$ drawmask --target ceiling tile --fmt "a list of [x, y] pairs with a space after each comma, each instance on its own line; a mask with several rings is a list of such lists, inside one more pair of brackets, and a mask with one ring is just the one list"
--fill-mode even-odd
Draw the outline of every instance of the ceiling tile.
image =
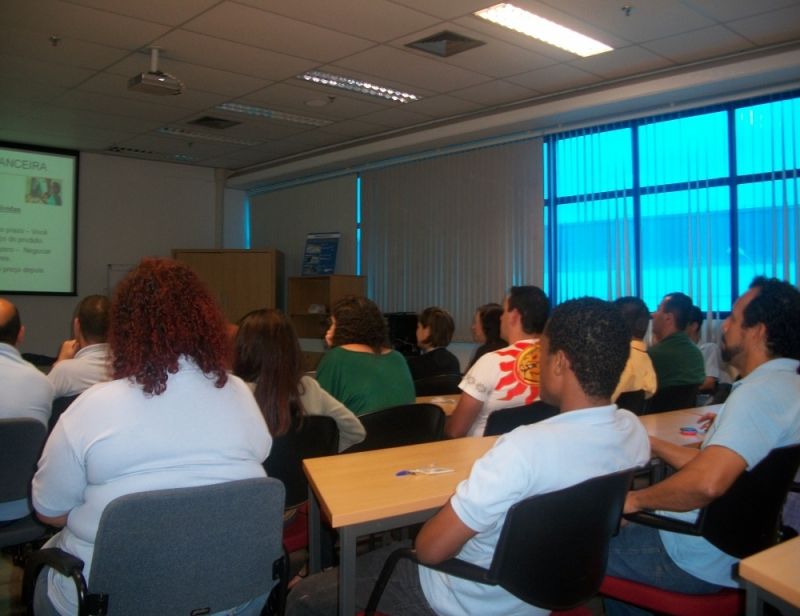
[[484, 106], [492, 106], [532, 97], [537, 95], [537, 92], [532, 89], [503, 80], [497, 80], [459, 90], [452, 92], [453, 96], [465, 99]]
[[385, 127], [358, 120], [343, 120], [320, 129], [325, 132], [334, 133], [349, 138], [353, 138], [376, 134], [385, 130]]
[[765, 45], [800, 39], [800, 3], [793, 6], [756, 16], [731, 22], [727, 24], [733, 31], [760, 45]]
[[552, 93], [590, 85], [601, 81], [601, 77], [566, 64], [559, 64], [539, 69], [520, 75], [508, 78], [512, 82], [543, 93]]
[[734, 33], [722, 26], [714, 26], [677, 35], [644, 43], [642, 46], [668, 59], [678, 63], [686, 63], [700, 61], [753, 47], [748, 40]]
[[65, 107], [81, 109], [106, 113], [112, 112], [116, 115], [128, 116], [165, 123], [174, 121], [178, 121], [187, 116], [186, 110], [169, 106], [129, 100], [123, 97], [109, 96], [92, 92], [76, 91], [70, 91], [63, 95], [58, 102]]
[[785, 7], [798, 4], [798, 0], [684, 0], [685, 4], [706, 15], [721, 22], [725, 22], [743, 18]]
[[364, 120], [383, 126], [393, 128], [400, 128], [412, 126], [431, 121], [431, 117], [423, 114], [415, 113], [407, 109], [408, 105], [401, 108], [387, 109], [363, 116]]
[[70, 0], [70, 3], [91, 7], [113, 13], [139, 18], [144, 20], [172, 26], [177, 26], [219, 2], [219, 0], [137, 0], [133, 2], [129, 0]]
[[[73, 87], [92, 76], [94, 71], [82, 68], [57, 64], [14, 56], [0, 55], [0, 75], [5, 79], [11, 79], [41, 83], [64, 87]], [[13, 84], [4, 83], [3, 87], [4, 91], [13, 94]]]
[[641, 47], [633, 46], [573, 61], [569, 64], [586, 71], [607, 78], [617, 78], [635, 75], [670, 66], [672, 62]]
[[432, 2], [429, 0], [392, 0], [396, 3], [449, 20], [466, 15], [468, 15], [482, 8], [488, 7], [495, 3], [493, 0], [439, 0]]
[[457, 115], [478, 110], [481, 108], [480, 104], [467, 100], [463, 100], [468, 97], [457, 98], [453, 96], [443, 95], [436, 95], [438, 96], [426, 97], [421, 100], [410, 103], [406, 106], [409, 111], [416, 112], [435, 117], [444, 117]]
[[[338, 90], [321, 86], [315, 86], [299, 80], [293, 80], [292, 82], [280, 83], [270, 86], [251, 94], [243, 99], [271, 108], [292, 109], [296, 113], [322, 119], [339, 119], [350, 118], [377, 111], [386, 107], [371, 97], [364, 95], [356, 97], [339, 94]], [[333, 97], [331, 104], [321, 107], [310, 107], [305, 104], [308, 100], [318, 99], [327, 97]]]

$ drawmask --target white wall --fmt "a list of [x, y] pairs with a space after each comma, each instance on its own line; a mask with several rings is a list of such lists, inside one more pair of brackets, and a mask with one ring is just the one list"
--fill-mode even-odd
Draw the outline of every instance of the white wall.
[[213, 169], [83, 153], [80, 158], [78, 222], [78, 246], [77, 297], [63, 297], [12, 295], [7, 297], [19, 307], [27, 335], [21, 349], [26, 352], [55, 355], [62, 340], [69, 335], [72, 312], [79, 298], [94, 293], [108, 294], [107, 277], [109, 264], [133, 265], [146, 256], [170, 256], [172, 248], [207, 248], [213, 246], [215, 225], [215, 181]]

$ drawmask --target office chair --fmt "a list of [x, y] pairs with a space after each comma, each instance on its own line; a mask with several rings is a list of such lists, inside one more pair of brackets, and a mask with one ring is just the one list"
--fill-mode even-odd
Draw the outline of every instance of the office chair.
[[278, 614], [282, 613], [286, 593], [287, 561], [282, 545], [284, 486], [274, 478], [256, 478], [203, 486], [160, 490], [129, 494], [113, 500], [102, 513], [96, 536], [88, 586], [82, 571], [84, 562], [58, 548], [46, 548], [32, 554], [27, 561], [23, 583], [23, 597], [30, 603], [38, 574], [44, 565], [74, 579], [79, 599], [79, 614], [106, 614], [110, 606], [114, 616], [149, 614], [197, 614], [212, 613], [235, 606], [273, 590], [270, 602]]
[[445, 374], [421, 378], [414, 381], [414, 385], [417, 397], [424, 396], [447, 395], [460, 394], [459, 384], [462, 378], [459, 374]]
[[[592, 598], [597, 591], [605, 573], [610, 539], [617, 531], [625, 497], [632, 481], [634, 468], [590, 479], [564, 489], [523, 499], [508, 510], [489, 570], [455, 558], [430, 567], [448, 574], [489, 585], [498, 585], [527, 603], [549, 610], [570, 610]], [[417, 560], [413, 549], [401, 548], [390, 555], [376, 583], [364, 614], [373, 615], [396, 564], [402, 557]]]
[[354, 445], [346, 451], [350, 453], [424, 443], [442, 439], [445, 420], [445, 414], [439, 406], [434, 404], [425, 403], [395, 406], [364, 415], [359, 417], [366, 431], [366, 437], [364, 441]]
[[527, 405], [498, 410], [491, 413], [488, 417], [483, 436], [494, 436], [507, 433], [522, 425], [529, 425], [559, 414], [558, 408], [539, 400]]
[[57, 398], [53, 401], [51, 415], [48, 426], [48, 434], [53, 430], [60, 417], [75, 400], [81, 394], [76, 394], [71, 396], [65, 396]]
[[615, 402], [619, 408], [628, 410], [637, 415], [642, 415], [646, 402], [645, 395], [645, 391], [640, 389], [641, 390], [630, 391], [621, 393]]
[[[29, 499], [31, 481], [36, 470], [36, 466], [44, 444], [47, 432], [44, 424], [37, 420], [25, 418], [0, 419], [0, 504]], [[12, 558], [15, 564], [22, 565], [25, 544], [44, 538], [48, 528], [36, 520], [35, 515], [31, 513], [20, 519], [0, 524], [0, 548], [16, 547], [12, 552]]]
[[641, 414], [651, 414], [687, 408], [695, 407], [700, 384], [692, 385], [680, 385], [658, 389], [654, 395], [648, 400], [645, 403], [644, 409]]
[[[722, 551], [737, 558], [744, 558], [777, 544], [780, 536], [780, 516], [783, 505], [800, 463], [800, 444], [774, 449], [751, 470], [743, 473], [723, 495], [701, 509], [695, 522], [687, 522], [652, 512], [640, 512], [624, 516], [628, 520], [672, 532], [701, 536]], [[599, 591], [605, 596], [662, 613], [680, 616], [687, 614], [716, 614], [720, 616], [740, 613], [744, 594], [735, 589], [725, 589], [712, 595], [691, 595], [673, 592], [632, 581], [607, 576]]]

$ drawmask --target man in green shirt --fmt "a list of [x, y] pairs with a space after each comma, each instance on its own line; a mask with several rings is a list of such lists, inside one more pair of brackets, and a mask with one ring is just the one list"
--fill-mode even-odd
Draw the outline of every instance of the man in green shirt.
[[679, 291], [665, 296], [653, 316], [652, 331], [657, 343], [648, 350], [656, 374], [659, 389], [681, 385], [701, 384], [705, 377], [704, 359], [701, 352], [684, 331], [688, 323], [691, 309], [693, 304], [691, 298]]

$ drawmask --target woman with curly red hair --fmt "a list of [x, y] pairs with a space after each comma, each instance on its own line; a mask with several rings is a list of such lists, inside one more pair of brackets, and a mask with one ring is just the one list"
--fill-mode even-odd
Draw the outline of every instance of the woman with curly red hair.
[[[229, 355], [229, 341], [221, 313], [206, 287], [188, 267], [168, 259], [145, 259], [118, 284], [112, 303], [109, 337], [114, 380], [91, 387], [78, 398], [60, 418], [45, 447], [33, 483], [33, 504], [42, 521], [64, 528], [47, 543], [83, 559], [85, 576], [90, 572], [95, 533], [103, 510], [116, 497], [142, 491], [203, 485], [264, 476], [263, 462], [271, 448], [271, 438], [263, 417], [248, 387], [238, 377], [227, 375], [225, 368]], [[35, 604], [37, 614], [73, 615], [77, 611], [74, 582], [53, 572], [43, 573], [37, 585]], [[238, 614], [259, 613], [267, 594], [240, 606], [226, 606]]]

